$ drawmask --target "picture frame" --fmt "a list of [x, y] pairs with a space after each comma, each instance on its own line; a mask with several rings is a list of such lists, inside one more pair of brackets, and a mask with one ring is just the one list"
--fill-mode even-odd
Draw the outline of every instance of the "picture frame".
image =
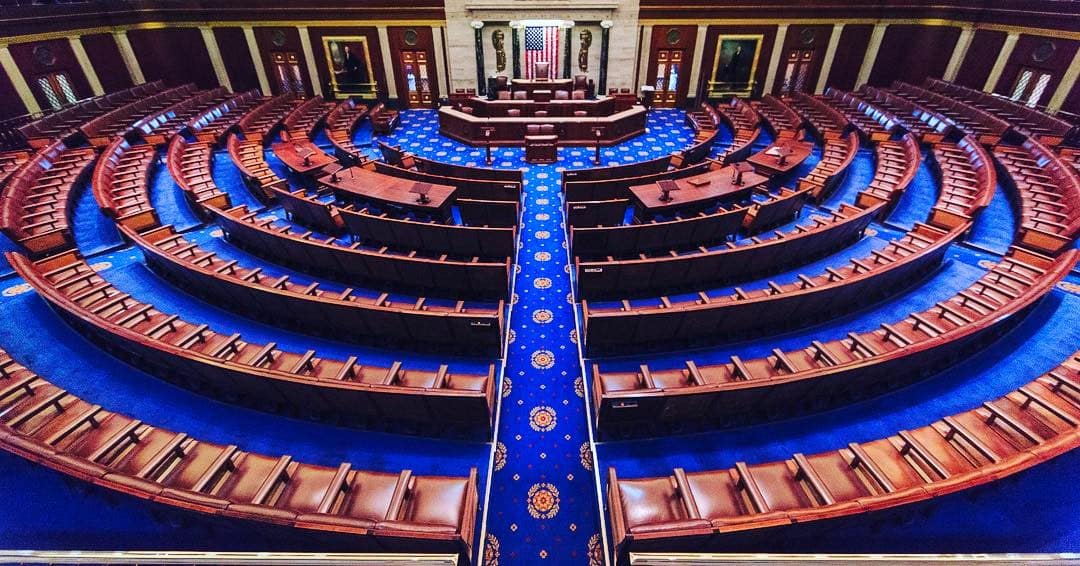
[[707, 97], [712, 98], [724, 98], [732, 96], [751, 96], [756, 85], [756, 73], [759, 61], [763, 35], [759, 34], [745, 34], [743, 35], [722, 35], [718, 37], [711, 74], [707, 86]]
[[368, 38], [364, 36], [324, 36], [322, 40], [324, 54], [329, 72], [331, 89], [335, 98], [353, 97], [376, 100], [378, 92], [371, 61]]

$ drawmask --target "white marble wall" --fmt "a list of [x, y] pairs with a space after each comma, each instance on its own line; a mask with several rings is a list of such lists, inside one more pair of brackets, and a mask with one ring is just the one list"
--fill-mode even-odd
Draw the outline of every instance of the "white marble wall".
[[571, 75], [577, 74], [577, 56], [580, 27], [587, 26], [593, 33], [588, 76], [598, 82], [600, 65], [601, 35], [600, 20], [611, 20], [614, 24], [610, 31], [608, 75], [608, 88], [632, 87], [637, 41], [638, 0], [602, 0], [585, 2], [566, 0], [444, 0], [447, 23], [446, 30], [451, 82], [451, 89], [476, 87], [476, 76], [474, 30], [469, 24], [475, 20], [484, 21], [483, 38], [486, 77], [495, 72], [496, 65], [494, 48], [491, 44], [491, 31], [497, 27], [502, 28], [506, 37], [507, 64], [506, 75], [512, 75], [512, 38], [507, 23], [512, 20], [541, 19], [573, 20], [579, 24], [572, 34]]

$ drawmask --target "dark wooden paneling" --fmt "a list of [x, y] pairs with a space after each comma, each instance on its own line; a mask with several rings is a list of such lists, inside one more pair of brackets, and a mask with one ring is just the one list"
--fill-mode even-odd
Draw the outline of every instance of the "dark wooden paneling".
[[[438, 84], [438, 70], [435, 61], [435, 44], [431, 28], [427, 26], [406, 26], [402, 27], [391, 27], [387, 29], [391, 55], [393, 59], [392, 63], [394, 70], [399, 102], [403, 104], [407, 103], [405, 99], [406, 85], [405, 72], [399, 54], [402, 50], [411, 50], [424, 51], [428, 60], [429, 82], [433, 100], [437, 100], [440, 95]], [[407, 30], [415, 30], [417, 38], [415, 45], [407, 45], [404, 39]]]
[[0, 71], [0, 120], [21, 116], [28, 113], [28, 109], [24, 106], [6, 72]]
[[386, 97], [388, 89], [377, 30], [373, 27], [320, 27], [308, 29], [314, 53], [316, 69], [323, 87], [324, 95], [331, 96], [331, 71], [329, 66], [323, 41], [324, 37], [342, 36], [347, 37], [366, 37], [371, 64], [372, 74], [375, 78], [381, 100]]
[[110, 32], [82, 36], [83, 46], [105, 92], [113, 92], [133, 86], [130, 75], [123, 61], [121, 54], [114, 37]]
[[1074, 85], [1061, 108], [1062, 111], [1070, 113], [1080, 118], [1080, 80], [1074, 84]]
[[806, 84], [808, 92], [813, 92], [821, 73], [824, 55], [831, 37], [833, 25], [791, 25], [788, 29], [786, 35], [773, 89], [774, 94], [779, 93], [782, 88], [788, 53], [792, 50], [813, 50], [814, 54]]
[[1080, 26], [1080, 13], [1074, 0], [881, 0], [867, 1], [833, 0], [728, 0], [641, 0], [639, 18], [643, 20], [656, 19], [759, 19], [773, 22], [800, 19], [847, 19], [918, 20], [941, 19], [1076, 31]]
[[719, 37], [729, 35], [762, 35], [754, 81], [755, 85], [751, 97], [756, 98], [762, 96], [763, 84], [765, 80], [778, 27], [772, 25], [764, 26], [722, 25], [724, 26], [708, 26], [706, 33], [706, 37], [702, 53], [702, 68], [699, 85], [699, 94], [707, 91], [707, 82], [712, 79], [716, 71], [714, 66]]
[[238, 27], [214, 28], [215, 38], [218, 44], [219, 51], [234, 92], [239, 92], [259, 88], [258, 76], [242, 29]]
[[305, 86], [305, 93], [309, 96], [313, 95], [312, 85], [310, 85], [310, 76], [300, 42], [299, 31], [296, 27], [255, 27], [254, 31], [262, 60], [267, 73], [271, 88], [274, 94], [280, 94], [278, 83], [274, 75], [274, 67], [272, 57], [272, 53], [276, 52], [295, 53], [298, 57], [301, 76]]
[[362, 22], [369, 20], [440, 20], [445, 18], [442, 0], [366, 0], [346, 2], [339, 0], [141, 0], [118, 1], [101, 0], [93, 2], [81, 3], [32, 4], [27, 2], [17, 7], [6, 5], [0, 12], [0, 37], [106, 26], [126, 25], [148, 22], [258, 22], [271, 26], [276, 22], [294, 21], [316, 22], [329, 20]]
[[[682, 104], [690, 92], [689, 76], [695, 55], [694, 50], [697, 30], [696, 26], [684, 26], [658, 25], [653, 27], [647, 67], [645, 84], [656, 84], [657, 75], [658, 51], [668, 49], [683, 49], [683, 59], [679, 73], [679, 82], [677, 90], [677, 103]], [[677, 30], [678, 40], [673, 43], [669, 41], [668, 36], [673, 30]]]
[[172, 86], [193, 82], [200, 88], [211, 88], [219, 85], [199, 29], [194, 28], [168, 28], [166, 29], [130, 30], [127, 34], [146, 80], [150, 81], [161, 79]]
[[847, 25], [843, 28], [827, 81], [826, 85], [842, 89], [852, 89], [856, 82], [874, 25], [866, 24], [857, 25]]
[[954, 82], [975, 89], [982, 90], [1007, 36], [1007, 32], [988, 30], [977, 30], [972, 37], [972, 41], [959, 69]]
[[887, 27], [868, 83], [877, 86], [889, 86], [895, 79], [919, 85], [926, 77], [939, 78], [943, 75], [960, 34], [960, 28], [948, 26], [902, 25], [893, 24]]
[[[1026, 67], [1037, 69], [1051, 73], [1052, 77], [1045, 90], [1039, 104], [1046, 104], [1055, 91], [1072, 60], [1079, 46], [1080, 42], [1064, 39], [1022, 34], [1019, 39], [1003, 70], [1002, 74], [993, 91], [1000, 94], [1010, 94], [1020, 70]], [[1035, 55], [1037, 50], [1047, 41], [1055, 47], [1051, 55], [1045, 61], [1035, 61]]]
[[[93, 96], [92, 89], [75, 56], [68, 41], [63, 39], [17, 44], [10, 47], [11, 54], [42, 108], [51, 108], [41, 89], [37, 87], [36, 78], [47, 73], [63, 72], [70, 78], [77, 97], [81, 99]], [[48, 50], [40, 54], [44, 57], [46, 52], [52, 54], [51, 60], [40, 60], [38, 49]]]

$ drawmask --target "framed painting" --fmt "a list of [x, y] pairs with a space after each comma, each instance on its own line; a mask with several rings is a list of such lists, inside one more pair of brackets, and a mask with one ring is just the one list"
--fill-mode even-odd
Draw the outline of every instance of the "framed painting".
[[372, 99], [377, 98], [377, 85], [373, 74], [367, 37], [360, 36], [329, 36], [322, 38], [327, 65], [330, 72], [331, 86], [335, 98], [354, 96], [361, 98]]
[[708, 83], [708, 98], [722, 98], [732, 96], [749, 96], [754, 89], [756, 72], [763, 35], [723, 35], [718, 38], [711, 77]]

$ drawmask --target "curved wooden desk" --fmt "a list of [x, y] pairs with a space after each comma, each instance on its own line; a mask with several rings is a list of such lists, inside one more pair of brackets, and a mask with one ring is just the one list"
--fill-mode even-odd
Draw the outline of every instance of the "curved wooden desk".
[[[593, 128], [602, 128], [602, 134], [599, 138], [599, 144], [605, 146], [616, 144], [645, 132], [646, 110], [641, 106], [635, 106], [627, 110], [604, 117], [516, 117], [494, 118], [480, 117], [447, 107], [439, 108], [440, 134], [473, 145], [482, 145], [489, 143], [494, 146], [513, 145], [523, 145], [527, 126], [550, 124], [555, 126], [559, 145], [595, 145], [598, 141]], [[484, 132], [486, 128], [491, 128], [491, 137], [486, 139]]]
[[[439, 218], [449, 218], [450, 208], [456, 188], [452, 186], [420, 182], [387, 175], [370, 170], [360, 166], [354, 166], [336, 173], [337, 181], [334, 174], [322, 176], [318, 180], [319, 186], [331, 189], [339, 199], [347, 202], [364, 201], [401, 209], [405, 209]], [[426, 202], [420, 202], [418, 194], [409, 191], [422, 184], [427, 185]]]

